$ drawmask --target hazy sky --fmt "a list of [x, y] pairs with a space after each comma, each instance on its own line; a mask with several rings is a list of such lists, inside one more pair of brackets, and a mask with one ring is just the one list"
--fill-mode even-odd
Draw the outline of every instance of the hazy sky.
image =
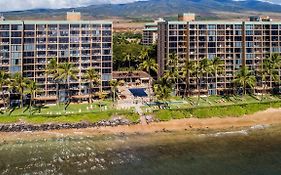
[[74, 7], [85, 6], [93, 4], [110, 3], [126, 3], [135, 1], [137, 0], [0, 0], [0, 11], [4, 11], [21, 10], [31, 9], [38, 8], [69, 8]]
[[[31, 9], [38, 8], [69, 8], [74, 7], [85, 6], [93, 4], [110, 3], [124, 3], [136, 1], [138, 0], [0, 0], [0, 11], [4, 11], [21, 10]], [[262, 1], [266, 1], [281, 4], [281, 0], [259, 0]]]

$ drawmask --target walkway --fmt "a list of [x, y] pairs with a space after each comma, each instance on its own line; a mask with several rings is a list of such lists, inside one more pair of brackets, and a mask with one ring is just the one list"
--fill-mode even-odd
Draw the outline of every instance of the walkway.
[[147, 125], [146, 117], [143, 112], [140, 105], [136, 105], [135, 107], [135, 111], [140, 115], [140, 121], [142, 125]]

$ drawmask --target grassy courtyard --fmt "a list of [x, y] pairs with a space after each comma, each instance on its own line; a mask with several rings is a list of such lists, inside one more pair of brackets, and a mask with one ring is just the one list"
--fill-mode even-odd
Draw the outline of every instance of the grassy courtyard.
[[[164, 121], [175, 119], [189, 118], [193, 117], [197, 118], [226, 117], [230, 116], [237, 117], [265, 110], [269, 108], [281, 108], [281, 100], [279, 96], [274, 96], [266, 95], [262, 101], [260, 96], [251, 96], [231, 96], [221, 97], [217, 96], [201, 97], [198, 104], [198, 97], [191, 97], [184, 99], [177, 97], [173, 97], [166, 101], [165, 102], [165, 107], [157, 105], [143, 106], [142, 109], [147, 115], [151, 115], [155, 118]], [[55, 123], [97, 122], [103, 120], [108, 120], [117, 117], [125, 118], [133, 122], [139, 121], [140, 116], [135, 111], [135, 109], [121, 110], [115, 109], [115, 106], [111, 100], [105, 100], [102, 102], [97, 101], [92, 104], [70, 104], [65, 112], [63, 104], [59, 105], [44, 106], [35, 108], [33, 106], [31, 114], [28, 107], [22, 109], [18, 108], [15, 109], [0, 115], [0, 123], [16, 123], [23, 122], [32, 124]]]
[[70, 104], [66, 111], [64, 109], [64, 105], [59, 105], [43, 106], [41, 109], [35, 108], [32, 109], [32, 115], [31, 115], [28, 107], [21, 109], [17, 108], [11, 111], [0, 115], [0, 123], [13, 123], [24, 122], [32, 124], [53, 123], [68, 123], [87, 122], [91, 122], [91, 123], [103, 120], [108, 120], [116, 116], [120, 117], [125, 118], [135, 123], [140, 117], [132, 110], [118, 110], [114, 109], [111, 101], [103, 101], [102, 103], [96, 102], [92, 104]]

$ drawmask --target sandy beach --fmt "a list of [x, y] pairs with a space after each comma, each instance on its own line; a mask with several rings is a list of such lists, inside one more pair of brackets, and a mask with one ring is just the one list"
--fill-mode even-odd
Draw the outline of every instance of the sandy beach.
[[268, 109], [268, 110], [256, 113], [256, 114], [239, 117], [215, 118], [200, 119], [194, 118], [175, 120], [164, 122], [152, 123], [148, 125], [144, 125], [140, 124], [131, 126], [103, 127], [97, 128], [75, 129], [62, 130], [44, 131], [33, 132], [11, 133], [0, 133], [1, 140], [11, 140], [22, 139], [45, 138], [54, 137], [79, 135], [84, 136], [102, 135], [109, 134], [133, 134], [137, 133], [146, 134], [158, 132], [169, 131], [189, 131], [201, 129], [232, 129], [244, 127], [248, 127], [258, 125], [274, 125], [281, 124], [281, 109]]

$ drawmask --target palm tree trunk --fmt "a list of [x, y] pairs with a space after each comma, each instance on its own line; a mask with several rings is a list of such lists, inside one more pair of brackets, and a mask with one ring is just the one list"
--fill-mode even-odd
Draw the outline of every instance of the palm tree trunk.
[[6, 105], [5, 96], [3, 89], [2, 85], [1, 88], [0, 87], [2, 94], [1, 93], [2, 97], [1, 97], [3, 101], [4, 109], [6, 109]]
[[90, 86], [89, 91], [89, 103], [92, 104], [92, 82], [90, 82], [90, 84], [89, 88]]
[[209, 98], [209, 76], [208, 78], [209, 74], [207, 72], [207, 78], [206, 76], [207, 84], [207, 102]]
[[262, 91], [262, 99], [260, 100], [264, 100], [265, 90], [266, 85], [262, 79], [263, 90]]
[[244, 95], [247, 95], [246, 88], [246, 83], [244, 81], [243, 88]]
[[198, 94], [197, 105], [199, 105], [200, 97], [201, 93], [201, 89], [200, 85], [201, 87], [200, 79], [201, 78], [197, 77], [197, 86]]
[[218, 95], [218, 86], [217, 88], [218, 84], [217, 82], [218, 82], [217, 69], [215, 71], [215, 87], [216, 85], [215, 90], [215, 95]]
[[58, 106], [59, 103], [59, 82], [56, 82], [56, 91], [57, 101], [56, 102]]
[[149, 80], [148, 87], [148, 91], [149, 95], [148, 93], [149, 99], [150, 103], [151, 101], [151, 81], [150, 83], [151, 79], [150, 75], [151, 77], [150, 73], [150, 69], [148, 70], [149, 76]]
[[20, 95], [20, 107], [23, 108], [23, 92], [21, 92]]
[[33, 95], [31, 95], [29, 106], [29, 112], [31, 116], [31, 111], [33, 98]]

